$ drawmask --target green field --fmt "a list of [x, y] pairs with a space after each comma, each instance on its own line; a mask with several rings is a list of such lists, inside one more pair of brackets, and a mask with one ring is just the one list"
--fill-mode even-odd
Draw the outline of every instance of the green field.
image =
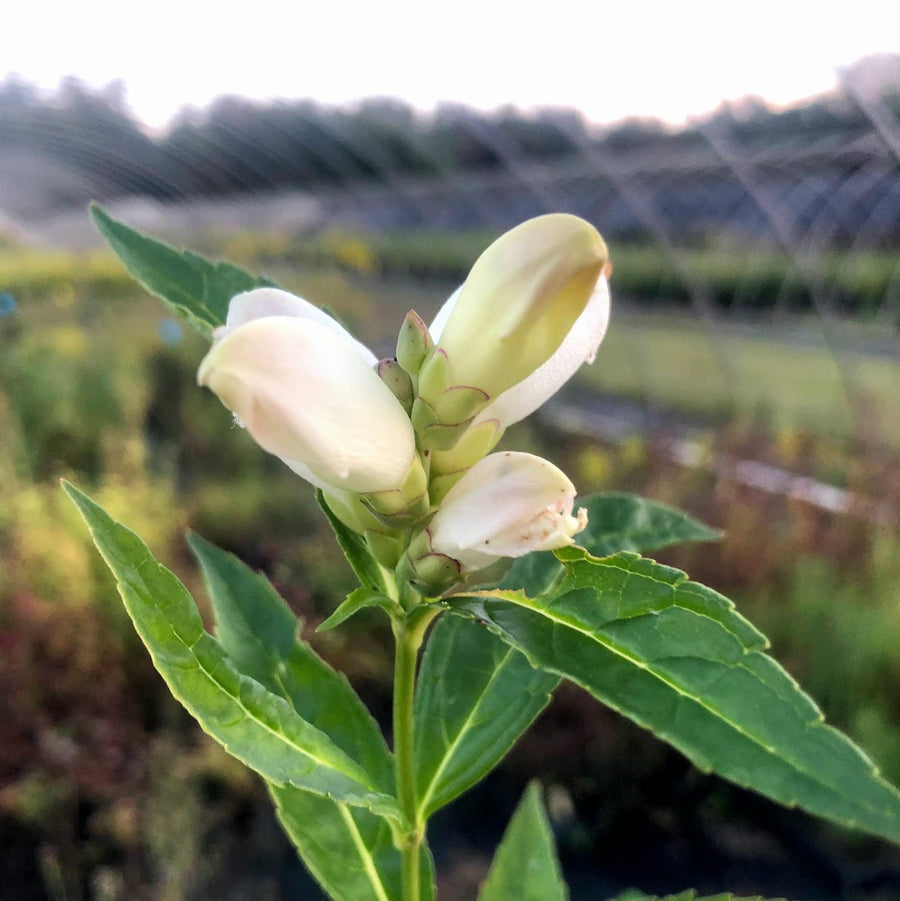
[[[0, 748], [4, 771], [0, 815], [26, 825], [40, 838], [49, 897], [83, 897], [86, 879], [115, 879], [123, 898], [225, 897], [216, 880], [243, 851], [234, 829], [236, 810], [266, 810], [264, 791], [190, 726], [153, 671], [117, 599], [114, 584], [57, 484], [61, 475], [81, 486], [145, 538], [156, 554], [202, 595], [200, 580], [186, 554], [182, 534], [189, 527], [265, 571], [303, 617], [318, 649], [350, 676], [379, 710], [389, 699], [388, 635], [375, 618], [361, 618], [320, 637], [311, 633], [353, 584], [305, 483], [250, 441], [211, 394], [195, 386], [203, 342], [174, 325], [158, 302], [137, 291], [109, 258], [30, 254], [0, 262], [18, 307], [0, 321], [0, 642], [0, 673], [9, 701]], [[824, 706], [829, 718], [863, 743], [893, 778], [900, 778], [900, 720], [897, 588], [900, 562], [897, 531], [856, 518], [827, 516], [790, 500], [747, 491], [707, 472], [681, 469], [656, 453], [652, 441], [639, 436], [614, 447], [574, 438], [527, 422], [516, 427], [515, 443], [558, 462], [584, 493], [597, 489], [633, 490], [674, 504], [727, 531], [722, 541], [665, 557], [728, 595], [774, 640], [776, 654]], [[846, 481], [859, 476], [881, 497], [897, 491], [897, 363], [883, 356], [856, 356], [852, 370], [870, 397], [864, 418], [894, 451], [851, 440], [853, 421], [831, 351], [766, 331], [725, 326], [709, 337], [688, 315], [636, 312], [618, 305], [595, 365], [580, 376], [585, 384], [684, 411], [715, 415], [709, 446], [754, 454]], [[449, 291], [445, 286], [328, 267], [314, 272], [273, 260], [257, 262], [281, 283], [334, 310], [361, 338], [388, 352], [404, 312], [412, 306], [429, 318]], [[617, 787], [655, 778], [639, 766], [661, 752], [648, 740], [609, 720], [610, 742], [556, 774], [549, 763], [545, 779], [612, 796], [595, 804], [628, 805]], [[579, 748], [579, 735], [564, 728], [590, 716], [567, 695], [568, 719], [548, 721], [555, 737]], [[547, 736], [537, 736], [522, 752], [539, 755]], [[791, 333], [809, 334], [810, 323], [796, 320]], [[626, 740], [637, 753], [618, 754]]]
[[629, 397], [661, 407], [722, 418], [736, 415], [768, 421], [772, 428], [812, 431], [840, 441], [863, 437], [900, 449], [900, 345], [893, 359], [883, 354], [833, 350], [823, 344], [814, 324], [804, 319], [804, 330], [784, 337], [776, 326], [733, 327], [726, 321], [710, 326], [686, 314], [656, 314], [629, 309], [618, 314], [614, 305], [611, 325], [594, 365], [581, 370], [580, 381], [599, 390]]

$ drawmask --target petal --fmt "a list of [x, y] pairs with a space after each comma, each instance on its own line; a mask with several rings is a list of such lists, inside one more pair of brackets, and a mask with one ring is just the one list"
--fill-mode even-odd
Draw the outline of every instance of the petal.
[[390, 490], [402, 486], [415, 457], [415, 439], [409, 419], [395, 397], [345, 336], [329, 326], [308, 318], [268, 316], [246, 322], [220, 337], [201, 364], [197, 380], [213, 390], [263, 448], [285, 460], [295, 470], [318, 485], [363, 492]]
[[582, 365], [592, 363], [608, 326], [610, 311], [610, 300], [608, 282], [605, 276], [601, 276], [587, 305], [554, 355], [523, 380], [503, 393], [477, 417], [476, 423], [490, 419], [498, 420], [502, 429], [531, 414], [562, 387]]
[[274, 288], [260, 288], [234, 296], [230, 303], [225, 326], [217, 332], [216, 338], [222, 337], [235, 328], [257, 319], [275, 316], [300, 318], [319, 323], [341, 336], [372, 366], [377, 362], [377, 358], [367, 347], [357, 340], [339, 323], [325, 312], [303, 299], [283, 290]]
[[[551, 214], [526, 221], [494, 241], [474, 264], [460, 291], [445, 304], [432, 326], [440, 338], [435, 343], [449, 361], [452, 385], [476, 387], [494, 398], [528, 376], [555, 353], [586, 306], [608, 258], [606, 247], [597, 230], [583, 219], [567, 214]], [[430, 404], [436, 399], [423, 397]], [[426, 361], [422, 377], [430, 364]]]
[[429, 527], [432, 549], [456, 559], [468, 571], [481, 568], [501, 557], [518, 557], [535, 550], [552, 549], [572, 543], [572, 536], [587, 525], [583, 515], [572, 517], [575, 488], [561, 470], [542, 458], [526, 453], [506, 452], [487, 456], [474, 465], [448, 493]]
[[439, 310], [429, 327], [429, 332], [434, 342], [438, 343], [441, 335], [456, 305], [461, 293], [463, 286], [460, 286], [452, 293]]

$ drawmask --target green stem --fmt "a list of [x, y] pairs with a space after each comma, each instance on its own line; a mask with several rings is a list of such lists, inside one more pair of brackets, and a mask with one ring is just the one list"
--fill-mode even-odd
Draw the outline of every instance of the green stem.
[[420, 820], [416, 802], [414, 746], [414, 694], [418, 653], [429, 623], [440, 611], [435, 609], [421, 612], [416, 616], [394, 621], [395, 657], [393, 712], [394, 746], [397, 788], [400, 807], [407, 822], [407, 830], [402, 837], [402, 901], [420, 901], [421, 894], [420, 877], [420, 854], [425, 832], [425, 822]]

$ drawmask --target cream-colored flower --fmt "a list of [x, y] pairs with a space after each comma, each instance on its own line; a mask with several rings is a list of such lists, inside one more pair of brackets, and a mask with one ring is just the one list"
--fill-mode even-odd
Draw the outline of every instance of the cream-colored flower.
[[[430, 328], [436, 345], [432, 358], [425, 362], [420, 379], [429, 383], [429, 368], [447, 368], [451, 387], [462, 386], [477, 389], [492, 400], [529, 377], [555, 355], [589, 304], [608, 261], [607, 249], [597, 230], [583, 219], [567, 214], [550, 214], [526, 221], [497, 239], [477, 260], [463, 285], [441, 310]], [[440, 398], [425, 396], [424, 401], [440, 404]]]
[[489, 455], [476, 463], [449, 491], [428, 528], [431, 552], [451, 558], [459, 563], [463, 572], [479, 570], [504, 557], [519, 557], [536, 550], [549, 550], [573, 544], [573, 537], [587, 526], [587, 512], [582, 508], [573, 516], [575, 488], [564, 473], [548, 461], [530, 454], [517, 452], [502, 452]]
[[[342, 489], [362, 493], [388, 491], [402, 487], [416, 461], [414, 432], [402, 406], [372, 368], [374, 356], [325, 314], [293, 296], [264, 289], [266, 296], [253, 291], [232, 301], [236, 311], [222, 330], [199, 368], [198, 382], [211, 388], [264, 449], [282, 458], [287, 465], [316, 486], [328, 490]], [[273, 303], [293, 308], [295, 315], [271, 315]], [[247, 307], [265, 307], [260, 319], [247, 314]]]

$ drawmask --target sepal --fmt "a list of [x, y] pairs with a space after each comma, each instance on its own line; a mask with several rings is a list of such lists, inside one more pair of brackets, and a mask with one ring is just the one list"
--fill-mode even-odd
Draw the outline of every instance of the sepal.
[[462, 568], [459, 562], [445, 554], [433, 551], [430, 532], [426, 529], [414, 536], [400, 564], [398, 572], [404, 578], [419, 592], [428, 597], [436, 597], [461, 581], [463, 577]]
[[411, 411], [414, 399], [414, 391], [412, 381], [409, 375], [400, 365], [396, 358], [387, 358], [378, 362], [376, 369], [378, 376], [388, 387], [400, 403], [403, 408], [407, 413]]
[[401, 529], [410, 526], [427, 516], [430, 510], [428, 491], [428, 478], [419, 456], [415, 455], [405, 478], [399, 488], [361, 494], [360, 500], [379, 522], [391, 528]]

